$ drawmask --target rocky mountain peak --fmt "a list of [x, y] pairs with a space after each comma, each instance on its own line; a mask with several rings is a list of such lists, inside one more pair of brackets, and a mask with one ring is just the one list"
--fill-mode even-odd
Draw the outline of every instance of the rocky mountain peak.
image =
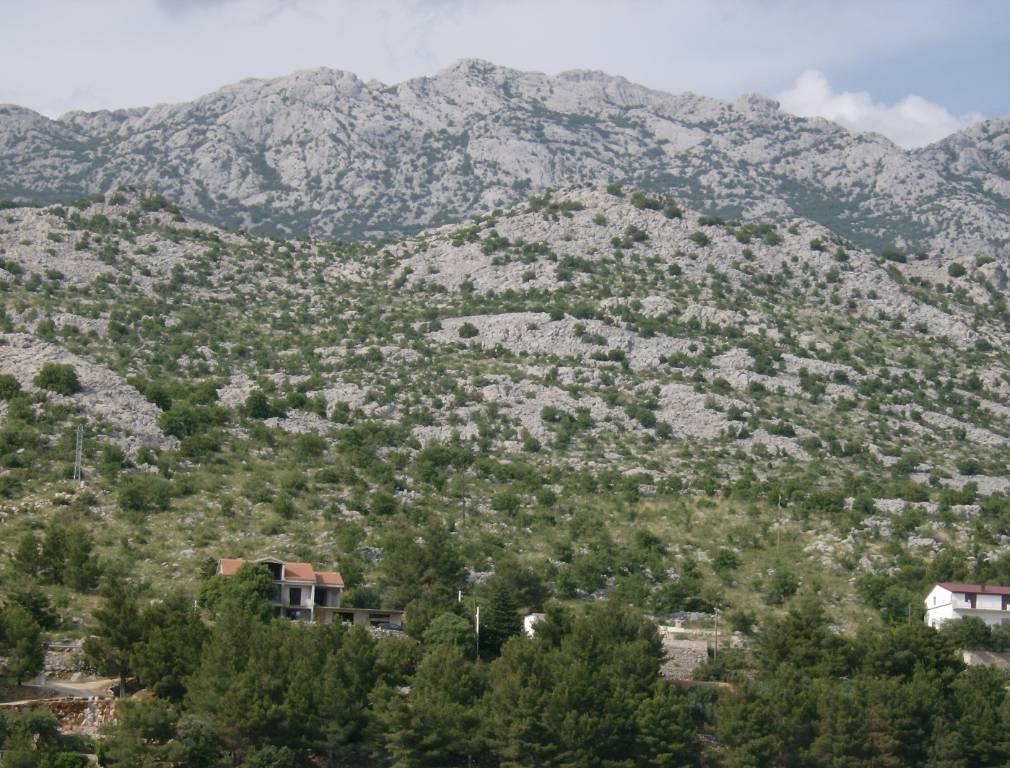
[[750, 114], [758, 114], [762, 115], [766, 113], [779, 111], [781, 105], [778, 101], [757, 93], [749, 93], [741, 95], [734, 103], [734, 106], [741, 111]]
[[73, 114], [56, 121], [11, 106], [0, 111], [0, 196], [39, 201], [67, 200], [124, 185], [169, 195], [194, 215], [214, 222], [261, 232], [349, 238], [411, 232], [519, 201], [531, 193], [582, 183], [616, 180], [676, 195], [699, 209], [730, 216], [809, 217], [865, 246], [878, 250], [899, 241], [912, 250], [942, 251], [952, 256], [1002, 255], [1010, 242], [1010, 189], [1006, 126], [996, 121], [960, 133], [926, 151], [907, 152], [880, 137], [849, 132], [826, 120], [798, 118], [781, 111], [773, 100], [751, 93], [729, 103], [690, 94], [671, 95], [600, 72], [571, 71], [555, 76], [506, 68], [478, 59], [464, 59], [434, 75], [390, 86], [363, 82], [353, 73], [319, 67], [268, 80], [245, 80], [188, 103], [137, 110]]
[[481, 77], [489, 74], [503, 72], [514, 72], [514, 71], [480, 58], [462, 58], [438, 71], [437, 76], [452, 76]]

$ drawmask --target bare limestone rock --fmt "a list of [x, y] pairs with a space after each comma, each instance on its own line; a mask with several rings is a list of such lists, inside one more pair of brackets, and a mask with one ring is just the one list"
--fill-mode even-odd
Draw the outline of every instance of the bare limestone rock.
[[24, 334], [1, 334], [0, 339], [0, 372], [13, 374], [25, 390], [32, 391], [36, 389], [33, 380], [45, 362], [73, 365], [82, 386], [82, 391], [69, 397], [49, 392], [45, 395], [51, 399], [80, 405], [89, 414], [108, 422], [118, 430], [113, 438], [133, 451], [143, 443], [161, 447], [175, 445], [175, 439], [164, 435], [155, 423], [160, 411], [117, 374], [89, 360], [70, 353], [58, 346]]
[[[367, 234], [415, 231], [513, 203], [542, 190], [611, 179], [669, 190], [701, 208], [738, 208], [746, 218], [790, 219], [807, 215], [864, 246], [886, 237], [937, 255], [937, 269], [957, 258], [1006, 255], [1010, 228], [1010, 120], [991, 120], [963, 130], [929, 147], [907, 152], [880, 135], [855, 133], [824, 119], [793, 117], [764, 96], [748, 95], [729, 103], [694, 95], [662, 93], [601, 72], [571, 71], [552, 76], [510, 69], [479, 60], [463, 60], [433, 75], [390, 85], [319, 67], [268, 80], [243, 80], [187, 103], [115, 111], [73, 112], [53, 120], [18, 106], [0, 105], [0, 197], [24, 195], [47, 202], [132, 185], [142, 190], [165, 193], [195, 215], [229, 226], [247, 226], [269, 234], [314, 234], [346, 238]], [[351, 265], [339, 268], [347, 279], [356, 279]]]

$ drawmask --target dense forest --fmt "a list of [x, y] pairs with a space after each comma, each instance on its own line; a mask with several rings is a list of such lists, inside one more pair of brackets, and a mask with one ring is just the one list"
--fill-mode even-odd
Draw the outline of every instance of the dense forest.
[[[206, 576], [197, 599], [178, 593], [157, 601], [137, 599], [125, 581], [107, 576], [84, 650], [95, 671], [120, 677], [126, 694], [118, 703], [118, 718], [94, 745], [60, 736], [51, 717], [30, 710], [0, 719], [6, 765], [83, 766], [83, 752], [95, 749], [101, 766], [241, 766], [252, 768], [322, 765], [459, 766], [904, 766], [999, 766], [1010, 760], [1010, 704], [1005, 673], [989, 668], [965, 668], [958, 649], [963, 646], [1007, 648], [1010, 634], [969, 619], [938, 632], [919, 622], [871, 623], [854, 633], [840, 632], [816, 596], [800, 595], [789, 611], [766, 620], [742, 647], [724, 647], [694, 675], [698, 680], [684, 691], [658, 674], [663, 655], [655, 624], [636, 610], [612, 599], [575, 606], [550, 603], [532, 638], [521, 631], [517, 598], [522, 580], [501, 578], [484, 593], [479, 643], [468, 604], [437, 588], [419, 594], [405, 634], [373, 632], [341, 623], [309, 625], [270, 616], [273, 581], [264, 567], [246, 564], [235, 577]], [[4, 648], [33, 671], [30, 639], [18, 625], [39, 626], [28, 609], [10, 599], [4, 613]]]

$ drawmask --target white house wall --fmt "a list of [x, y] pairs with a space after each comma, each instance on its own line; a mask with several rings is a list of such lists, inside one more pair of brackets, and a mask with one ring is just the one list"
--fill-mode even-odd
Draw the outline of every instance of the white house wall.
[[999, 594], [975, 593], [976, 603], [974, 609], [962, 593], [955, 593], [936, 584], [924, 601], [926, 607], [925, 620], [928, 626], [939, 628], [945, 621], [972, 617], [980, 619], [990, 626], [998, 626], [1010, 619], [1010, 610], [1003, 610], [1002, 606], [1003, 596]]

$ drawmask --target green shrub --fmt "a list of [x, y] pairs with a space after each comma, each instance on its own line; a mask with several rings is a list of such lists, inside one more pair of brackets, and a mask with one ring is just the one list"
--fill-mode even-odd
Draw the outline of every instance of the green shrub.
[[663, 208], [662, 202], [658, 199], [647, 195], [639, 191], [635, 191], [631, 196], [630, 201], [633, 206], [640, 209], [654, 210], [658, 211]]
[[34, 380], [35, 386], [60, 394], [69, 396], [81, 391], [81, 386], [74, 367], [69, 364], [46, 363], [42, 367]]
[[890, 246], [883, 249], [880, 255], [884, 260], [900, 263], [907, 263], [907, 256], [905, 252], [894, 246]]
[[286, 413], [286, 401], [276, 400], [270, 400], [262, 390], [257, 389], [250, 392], [242, 408], [242, 413], [249, 418], [264, 419], [275, 417], [284, 417]]
[[294, 447], [296, 455], [301, 459], [308, 459], [317, 458], [323, 455], [326, 449], [326, 441], [321, 437], [314, 433], [303, 433], [294, 439]]
[[784, 241], [781, 235], [773, 229], [769, 228], [762, 236], [763, 243], [768, 246], [775, 246], [780, 244]]
[[378, 490], [372, 496], [370, 504], [370, 510], [373, 514], [387, 516], [395, 514], [399, 510], [399, 505], [394, 495], [388, 491]]
[[460, 338], [469, 339], [479, 335], [479, 329], [473, 324], [469, 322], [465, 322], [458, 328], [458, 334]]
[[798, 578], [789, 570], [782, 567], [777, 567], [766, 591], [766, 598], [768, 603], [772, 605], [781, 605], [789, 598], [796, 594], [800, 586]]
[[623, 247], [627, 247], [635, 243], [640, 243], [646, 241], [648, 238], [648, 233], [633, 224], [629, 224], [625, 229], [622, 244]]
[[740, 564], [740, 560], [737, 554], [732, 550], [724, 548], [720, 548], [712, 558], [712, 567], [719, 574], [724, 575], [736, 570]]
[[19, 394], [21, 390], [20, 384], [16, 378], [11, 374], [0, 374], [0, 400], [8, 401]]
[[982, 472], [983, 468], [980, 462], [975, 457], [967, 457], [967, 458], [957, 461], [956, 466], [959, 473], [966, 476], [973, 476]]
[[948, 266], [947, 271], [949, 276], [955, 278], [963, 277], [967, 271], [963, 265], [957, 262], [953, 262]]
[[505, 490], [497, 493], [491, 498], [491, 506], [494, 511], [511, 516], [518, 512], [520, 505], [520, 498], [512, 491]]
[[690, 239], [691, 241], [700, 247], [704, 247], [710, 244], [711, 240], [704, 232], [697, 230], [691, 234]]
[[294, 517], [297, 512], [297, 508], [293, 500], [289, 495], [283, 493], [277, 495], [273, 500], [271, 504], [271, 509], [279, 518], [288, 520]]
[[118, 502], [121, 509], [128, 512], [143, 514], [154, 511], [164, 511], [168, 509], [171, 503], [172, 493], [171, 483], [167, 480], [155, 475], [136, 474], [121, 478], [118, 488]]
[[341, 423], [345, 424], [350, 422], [351, 418], [351, 409], [349, 404], [344, 401], [339, 401], [335, 403], [330, 416], [330, 419], [336, 423]]
[[179, 215], [181, 212], [177, 206], [162, 195], [158, 194], [144, 197], [141, 201], [141, 210], [145, 212], [156, 212], [163, 211]]
[[160, 414], [157, 419], [157, 423], [164, 433], [183, 439], [195, 435], [201, 434], [214, 426], [220, 426], [228, 421], [228, 412], [220, 406], [196, 406], [187, 401], [175, 401], [168, 410]]
[[667, 198], [663, 207], [663, 213], [666, 218], [671, 219], [675, 218], [679, 219], [683, 217], [683, 212], [679, 205], [671, 198]]

